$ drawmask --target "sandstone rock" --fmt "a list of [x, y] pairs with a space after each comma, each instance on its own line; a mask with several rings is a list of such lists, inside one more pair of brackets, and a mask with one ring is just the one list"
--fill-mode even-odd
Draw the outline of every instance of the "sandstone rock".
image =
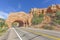
[[11, 27], [13, 22], [17, 22], [21, 23], [22, 21], [23, 25], [21, 26], [28, 26], [26, 25], [30, 26], [32, 23], [31, 24], [32, 16], [31, 14], [27, 14], [24, 12], [17, 12], [15, 13], [10, 13], [8, 19], [7, 17], [6, 23], [7, 23], [9, 27]]
[[[42, 26], [51, 22], [52, 19], [51, 18], [49, 15], [50, 14], [54, 17], [56, 13], [57, 10], [60, 10], [60, 5], [52, 5], [47, 8], [32, 8], [29, 13], [30, 14], [28, 14], [24, 12], [20, 12], [10, 13], [8, 18], [7, 18], [6, 22], [10, 28], [12, 24], [12, 23], [16, 21], [24, 23], [23, 24], [23, 26], [31, 26], [32, 22], [31, 23], [33, 16], [33, 14], [37, 13], [36, 14], [38, 17], [41, 13], [42, 14], [44, 15], [44, 19], [42, 23], [39, 25]], [[44, 25], [44, 23], [45, 23], [45, 24]]]

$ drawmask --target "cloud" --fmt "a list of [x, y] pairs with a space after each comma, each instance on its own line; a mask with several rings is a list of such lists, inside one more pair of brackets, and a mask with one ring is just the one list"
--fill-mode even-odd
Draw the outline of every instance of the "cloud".
[[1, 11], [0, 12], [0, 18], [2, 18], [6, 19], [8, 17], [8, 13]]
[[4, 18], [4, 17], [0, 15], [0, 18]]

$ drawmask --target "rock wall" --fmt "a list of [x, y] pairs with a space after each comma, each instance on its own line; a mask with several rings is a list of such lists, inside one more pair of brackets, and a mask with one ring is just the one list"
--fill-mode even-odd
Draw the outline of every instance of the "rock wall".
[[11, 26], [12, 28], [12, 23], [16, 21], [16, 22], [21, 21], [23, 22], [23, 26], [30, 26], [32, 24], [31, 21], [33, 16], [30, 14], [28, 14], [24, 12], [18, 12], [14, 13], [10, 13], [6, 21], [6, 22], [10, 28]]
[[45, 24], [47, 24], [51, 22], [52, 20], [52, 18], [48, 15], [51, 15], [53, 17], [57, 16], [55, 15], [57, 10], [60, 10], [60, 5], [59, 4], [57, 5], [52, 5], [47, 8], [32, 8], [30, 12], [32, 14], [37, 14], [39, 16], [41, 14], [45, 15], [44, 16], [44, 21], [43, 19], [42, 23], [40, 23], [41, 28], [43, 26], [45, 26]]
[[48, 15], [50, 14], [54, 17], [57, 10], [60, 10], [60, 5], [52, 5], [47, 8], [32, 8], [29, 13], [30, 14], [28, 14], [24, 12], [20, 12], [10, 13], [6, 21], [6, 22], [10, 28], [13, 22], [18, 20], [23, 22], [23, 26], [31, 26], [32, 25], [32, 21], [31, 23], [33, 16], [33, 14], [37, 13], [36, 14], [38, 17], [41, 13], [42, 14], [44, 15], [44, 19], [42, 23], [41, 22], [41, 26], [43, 23], [50, 23], [51, 21], [51, 17]]

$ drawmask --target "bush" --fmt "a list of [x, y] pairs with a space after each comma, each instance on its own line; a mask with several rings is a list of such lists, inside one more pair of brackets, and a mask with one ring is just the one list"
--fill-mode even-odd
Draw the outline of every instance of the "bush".
[[60, 24], [60, 11], [56, 11], [56, 16], [54, 20], [55, 23]]
[[54, 20], [54, 22], [60, 24], [60, 20]]
[[6, 33], [7, 28], [8, 30], [8, 26], [9, 25], [5, 24], [5, 20], [1, 18], [0, 19], [0, 35], [2, 35], [5, 31]]
[[44, 26], [43, 28], [45, 29], [52, 30], [55, 28], [52, 26]]
[[4, 26], [4, 22], [0, 22], [0, 27], [3, 27]]
[[42, 22], [43, 18], [43, 14], [41, 14], [38, 16], [35, 14], [33, 15], [32, 24], [36, 25], [34, 24], [38, 24]]
[[7, 31], [8, 27], [1, 28], [0, 26], [0, 36], [4, 35], [2, 34], [5, 33]]
[[6, 27], [4, 28], [0, 28], [0, 33], [6, 32], [7, 28]]

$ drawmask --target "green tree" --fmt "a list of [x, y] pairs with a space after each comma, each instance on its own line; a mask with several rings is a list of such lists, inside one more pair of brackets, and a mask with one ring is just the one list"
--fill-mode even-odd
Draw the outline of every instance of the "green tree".
[[58, 24], [60, 24], [60, 11], [56, 11], [56, 15], [54, 19], [54, 22]]
[[4, 25], [5, 24], [5, 20], [1, 18], [0, 19], [0, 27], [2, 28]]
[[3, 27], [5, 23], [4, 22], [0, 22], [0, 27], [2, 28]]
[[5, 21], [5, 19], [1, 18], [0, 17], [0, 21], [6, 22]]
[[5, 31], [6, 33], [6, 31], [8, 28], [7, 24], [6, 24], [4, 19], [0, 18], [0, 37]]
[[32, 23], [34, 24], [38, 24], [42, 22], [43, 18], [43, 14], [41, 14], [38, 16], [37, 17], [36, 12], [33, 16]]

